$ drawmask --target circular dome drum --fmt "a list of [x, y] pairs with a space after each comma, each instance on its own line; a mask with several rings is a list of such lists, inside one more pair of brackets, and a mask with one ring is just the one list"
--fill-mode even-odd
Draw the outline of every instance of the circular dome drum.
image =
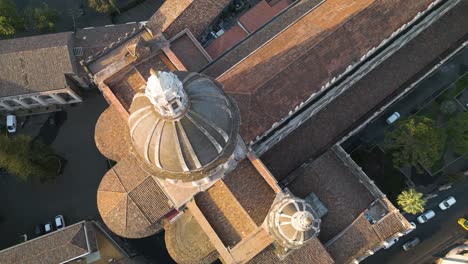
[[136, 156], [142, 161], [154, 176], [175, 181], [195, 182], [231, 167], [235, 149], [237, 145], [240, 121], [239, 111], [235, 103], [222, 89], [220, 84], [212, 78], [198, 73], [176, 72], [172, 73], [152, 71], [145, 90], [140, 90], [135, 96], [130, 108], [129, 124], [131, 141]]
[[320, 231], [320, 225], [321, 221], [311, 205], [304, 200], [289, 196], [287, 196], [275, 204], [274, 204], [267, 219], [268, 226], [271, 233], [278, 243], [287, 248], [295, 249], [301, 246], [312, 238], [316, 237]]

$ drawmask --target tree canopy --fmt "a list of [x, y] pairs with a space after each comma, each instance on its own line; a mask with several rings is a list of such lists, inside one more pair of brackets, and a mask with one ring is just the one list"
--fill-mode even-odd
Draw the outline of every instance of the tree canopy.
[[114, 1], [115, 0], [88, 0], [88, 6], [93, 9], [100, 13], [109, 13], [112, 11], [117, 9], [115, 4]]
[[59, 15], [58, 11], [49, 7], [46, 3], [42, 3], [41, 7], [31, 8], [25, 11], [26, 15], [30, 18], [30, 23], [34, 29], [42, 33], [55, 31], [55, 27], [57, 20], [58, 22]]
[[58, 156], [56, 156], [51, 148], [39, 142], [35, 142], [29, 137], [24, 135], [20, 135], [9, 138], [9, 137], [3, 134], [0, 137], [0, 168], [5, 169], [7, 172], [16, 176], [22, 180], [27, 180], [34, 177], [42, 181], [50, 179], [57, 176], [60, 165]]
[[410, 117], [410, 118], [402, 120], [396, 122], [394, 130], [386, 133], [385, 138], [385, 149], [391, 152], [393, 165], [397, 168], [408, 166], [414, 166], [421, 171], [420, 164], [427, 168], [432, 167], [437, 161], [441, 159], [444, 152], [446, 137], [445, 130], [438, 127], [434, 121], [426, 117]]
[[16, 6], [12, 0], [0, 0], [0, 37], [5, 37], [9, 38], [15, 35], [16, 31], [24, 28], [24, 22], [23, 18], [19, 15], [17, 11]]
[[449, 137], [449, 142], [453, 147], [456, 153], [465, 157], [468, 158], [468, 112], [461, 112], [454, 117], [450, 119], [447, 125], [447, 133]]
[[423, 197], [423, 194], [418, 192], [414, 189], [403, 190], [402, 192], [397, 198], [397, 204], [400, 206], [402, 210], [408, 213], [413, 214], [422, 213], [424, 210], [425, 200], [421, 197]]

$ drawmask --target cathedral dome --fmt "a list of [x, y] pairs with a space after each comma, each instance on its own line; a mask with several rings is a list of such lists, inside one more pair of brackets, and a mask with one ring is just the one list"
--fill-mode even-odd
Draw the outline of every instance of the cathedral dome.
[[286, 248], [294, 249], [301, 246], [312, 238], [318, 236], [321, 221], [318, 215], [311, 206], [311, 205], [304, 200], [294, 197], [286, 196], [272, 206], [267, 220], [270, 232], [279, 244]]
[[136, 94], [130, 107], [129, 126], [132, 145], [137, 157], [142, 161], [154, 176], [175, 181], [194, 182], [208, 177], [221, 170], [225, 170], [229, 167], [237, 145], [240, 121], [239, 111], [235, 103], [222, 89], [220, 84], [212, 78], [198, 73], [176, 72], [172, 73], [152, 71], [147, 83], [146, 88], [141, 90]]

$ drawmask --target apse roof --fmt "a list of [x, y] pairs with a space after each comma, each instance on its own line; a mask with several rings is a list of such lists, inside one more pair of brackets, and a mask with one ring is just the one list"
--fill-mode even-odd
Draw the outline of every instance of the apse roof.
[[105, 224], [115, 233], [121, 236], [131, 238], [139, 238], [148, 236], [154, 234], [161, 229], [160, 220], [172, 210], [172, 206], [160, 187], [156, 179], [143, 169], [140, 166], [137, 160], [130, 155], [125, 159], [121, 160], [111, 169], [105, 174], [98, 188], [97, 199], [98, 209]]

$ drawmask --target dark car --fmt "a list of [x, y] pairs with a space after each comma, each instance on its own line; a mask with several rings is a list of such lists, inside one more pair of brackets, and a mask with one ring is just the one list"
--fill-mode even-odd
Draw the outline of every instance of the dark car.
[[420, 239], [419, 238], [415, 238], [407, 242], [403, 245], [403, 249], [406, 251], [407, 251], [414, 247], [420, 243]]
[[44, 232], [43, 226], [42, 224], [38, 224], [35, 226], [35, 230], [34, 232], [36, 236], [39, 236], [43, 234]]

